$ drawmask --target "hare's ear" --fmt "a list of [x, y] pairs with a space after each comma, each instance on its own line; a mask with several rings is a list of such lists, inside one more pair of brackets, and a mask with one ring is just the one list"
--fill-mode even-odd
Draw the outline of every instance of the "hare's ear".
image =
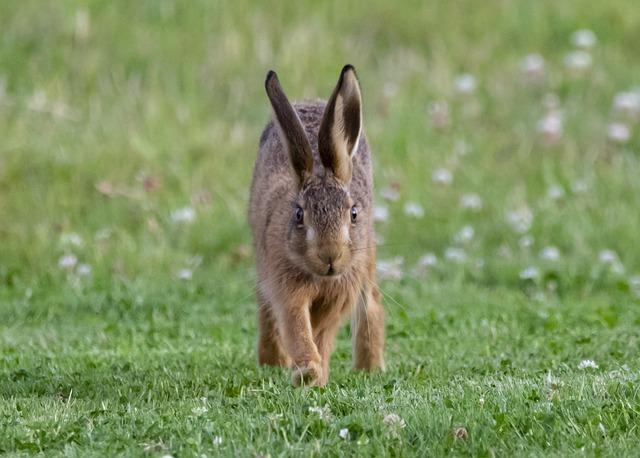
[[327, 103], [319, 130], [318, 145], [320, 157], [325, 168], [332, 170], [335, 176], [344, 183], [348, 183], [351, 179], [352, 167], [352, 157], [357, 148], [361, 133], [362, 123], [361, 93], [354, 67], [347, 64], [342, 70], [336, 87]]
[[303, 183], [306, 177], [312, 173], [313, 166], [312, 149], [301, 122], [294, 109], [288, 100], [281, 87], [276, 73], [273, 71], [269, 71], [265, 81], [265, 89], [275, 114], [276, 122], [278, 126], [281, 140], [288, 152], [291, 163], [300, 183]]

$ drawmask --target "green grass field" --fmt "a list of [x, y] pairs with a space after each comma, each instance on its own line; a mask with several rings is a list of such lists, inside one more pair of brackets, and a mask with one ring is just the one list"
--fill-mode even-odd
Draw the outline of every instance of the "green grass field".
[[[355, 3], [302, 1], [288, 3], [154, 0], [97, 2], [28, 0], [0, 4], [0, 453], [9, 455], [130, 456], [406, 456], [640, 456], [640, 114], [640, 10], [635, 0], [585, 1], [453, 1], [392, 3], [382, 0]], [[387, 372], [369, 375], [350, 372], [349, 327], [340, 333], [329, 385], [321, 389], [293, 389], [285, 371], [257, 367], [253, 256], [246, 215], [248, 191], [259, 135], [271, 112], [262, 85], [267, 69], [274, 68], [291, 99], [327, 97], [346, 62], [358, 68], [365, 104], [365, 127], [375, 156], [380, 267], [387, 314]]]

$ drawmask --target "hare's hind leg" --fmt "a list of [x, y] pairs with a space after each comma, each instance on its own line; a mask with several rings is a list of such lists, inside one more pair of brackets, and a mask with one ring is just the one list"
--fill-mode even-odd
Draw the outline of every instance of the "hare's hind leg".
[[290, 366], [290, 360], [283, 349], [271, 307], [267, 300], [258, 293], [258, 325], [259, 331], [257, 351], [258, 349], [258, 361], [260, 365], [270, 365], [288, 367]]
[[377, 285], [370, 281], [368, 284], [364, 285], [360, 293], [354, 310], [352, 316], [352, 327], [353, 364], [354, 369], [365, 370], [384, 369], [383, 347], [384, 345], [384, 312], [380, 300], [380, 294]]

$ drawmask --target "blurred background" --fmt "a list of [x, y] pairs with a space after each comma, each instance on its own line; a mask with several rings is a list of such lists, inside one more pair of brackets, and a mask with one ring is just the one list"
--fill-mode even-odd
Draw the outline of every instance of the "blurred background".
[[[638, 456], [638, 327], [640, 323], [640, 58], [640, 10], [637, 0], [435, 1], [309, 1], [284, 2], [179, 0], [0, 1], [0, 399], [0, 452], [147, 455], [311, 456], [315, 453], [397, 456], [421, 451], [424, 455], [597, 455]], [[341, 330], [332, 362], [331, 384], [324, 390], [291, 390], [285, 371], [258, 368], [255, 359], [254, 257], [246, 214], [252, 170], [261, 132], [272, 113], [263, 86], [267, 70], [275, 69], [290, 100], [328, 97], [345, 63], [357, 67], [364, 99], [364, 124], [374, 156], [378, 266], [387, 317], [386, 372], [369, 377], [350, 372], [349, 326]]]
[[640, 64], [636, 48], [640, 40], [640, 10], [632, 0], [582, 1], [402, 2], [317, 2], [123, 1], [66, 1], [3, 3], [0, 7], [0, 279], [5, 295], [18, 291], [109, 289], [112, 282], [137, 282], [152, 288], [171, 279], [197, 284], [216, 281], [231, 285], [252, 271], [252, 251], [246, 216], [249, 184], [259, 136], [271, 113], [262, 85], [266, 71], [275, 68], [290, 99], [327, 98], [344, 63], [356, 65], [363, 89], [365, 128], [374, 152], [381, 276], [394, 282], [453, 280], [511, 287], [539, 294], [588, 291], [609, 287], [639, 294], [640, 253], [637, 247], [640, 197], [638, 120], [640, 116]]

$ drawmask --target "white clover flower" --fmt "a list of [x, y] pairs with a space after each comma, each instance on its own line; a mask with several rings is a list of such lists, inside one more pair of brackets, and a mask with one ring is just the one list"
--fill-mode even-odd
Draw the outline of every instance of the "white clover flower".
[[600, 251], [598, 256], [599, 260], [602, 264], [613, 264], [618, 261], [618, 256], [616, 252], [612, 250], [606, 249]]
[[429, 269], [437, 265], [437, 258], [435, 254], [431, 253], [427, 253], [419, 258], [414, 268], [413, 269], [411, 274], [415, 277], [421, 276], [427, 273]]
[[631, 131], [630, 127], [623, 123], [617, 122], [609, 124], [607, 131], [608, 138], [612, 141], [616, 143], [623, 144], [627, 143], [630, 139], [631, 135]]
[[92, 267], [88, 264], [83, 264], [85, 263], [77, 265], [77, 270], [76, 270], [78, 275], [83, 277], [90, 276], [92, 272]]
[[599, 252], [598, 258], [600, 263], [606, 265], [610, 268], [613, 273], [619, 274], [623, 274], [625, 270], [624, 267], [615, 251], [607, 249], [604, 249]]
[[444, 168], [440, 168], [435, 170], [432, 174], [432, 180], [436, 183], [444, 185], [448, 185], [452, 183], [453, 179], [452, 172]]
[[438, 260], [436, 255], [433, 253], [427, 253], [421, 257], [418, 261], [418, 265], [426, 267], [432, 267], [436, 265]]
[[375, 221], [380, 222], [384, 222], [388, 221], [389, 217], [389, 209], [387, 206], [379, 205], [375, 205], [373, 211], [374, 222]]
[[200, 406], [192, 408], [192, 413], [199, 416], [205, 414], [207, 411], [208, 413], [208, 408], [204, 406]]
[[558, 142], [562, 138], [563, 132], [563, 120], [560, 111], [556, 110], [552, 110], [537, 122], [537, 130], [547, 144], [553, 144]]
[[454, 236], [454, 241], [457, 243], [466, 243], [472, 240], [475, 234], [473, 227], [469, 225], [466, 225], [459, 230]]
[[422, 206], [418, 203], [416, 202], [407, 202], [404, 207], [404, 213], [408, 216], [419, 219], [423, 217], [424, 215], [424, 210]]
[[377, 273], [381, 279], [390, 280], [400, 280], [404, 276], [403, 269], [404, 259], [401, 257], [397, 257], [390, 260], [378, 260], [376, 263]]
[[572, 191], [577, 194], [586, 192], [589, 188], [588, 183], [586, 180], [576, 180], [572, 185]]
[[529, 266], [520, 272], [519, 277], [523, 280], [534, 280], [540, 277], [540, 272], [538, 268], [534, 266]]
[[474, 92], [476, 88], [476, 80], [474, 76], [470, 74], [460, 74], [455, 78], [454, 83], [456, 91], [461, 94], [470, 94]]
[[525, 235], [520, 238], [518, 243], [521, 249], [526, 249], [530, 248], [533, 244], [535, 239], [531, 236], [527, 234], [528, 235]]
[[182, 280], [191, 280], [193, 276], [193, 272], [192, 269], [186, 268], [182, 268], [184, 269], [180, 269], [177, 273], [177, 277]]
[[83, 245], [83, 241], [81, 236], [79, 234], [75, 233], [65, 233], [61, 235], [60, 240], [62, 245], [70, 245], [74, 246], [79, 247]]
[[526, 81], [535, 82], [539, 81], [543, 79], [545, 74], [545, 63], [544, 59], [541, 55], [536, 53], [537, 54], [530, 54], [524, 57], [520, 65], [521, 72]]
[[65, 254], [58, 259], [58, 266], [63, 269], [71, 269], [76, 266], [76, 265], [78, 261], [77, 257], [73, 254]]
[[547, 198], [551, 200], [558, 200], [562, 199], [565, 195], [565, 191], [563, 187], [559, 185], [553, 185], [548, 188], [547, 193]]
[[184, 207], [179, 209], [172, 211], [170, 216], [172, 221], [175, 223], [191, 223], [195, 220], [196, 216], [196, 212], [194, 208], [190, 207]]
[[383, 421], [387, 426], [394, 428], [398, 428], [400, 429], [405, 427], [406, 425], [405, 421], [398, 415], [394, 413], [389, 413], [384, 416]]
[[467, 257], [466, 253], [463, 249], [455, 247], [449, 247], [444, 251], [444, 256], [446, 260], [456, 263], [462, 263], [466, 261]]
[[398, 201], [400, 197], [400, 195], [397, 189], [393, 187], [386, 187], [381, 190], [380, 194], [382, 198], [391, 201]]
[[566, 55], [564, 62], [567, 69], [575, 76], [581, 75], [589, 69], [592, 65], [592, 57], [588, 52], [580, 50], [576, 50]]
[[571, 43], [575, 46], [579, 48], [588, 49], [593, 47], [597, 43], [597, 39], [595, 34], [592, 30], [586, 29], [581, 29], [574, 32], [571, 37]]
[[315, 414], [317, 414], [321, 420], [328, 420], [331, 418], [331, 414], [330, 409], [327, 405], [323, 407], [309, 407], [309, 412]]
[[539, 255], [541, 259], [554, 262], [559, 260], [560, 258], [560, 252], [558, 248], [554, 246], [547, 246], [541, 250], [540, 255]]
[[515, 232], [523, 234], [528, 232], [532, 226], [533, 220], [533, 214], [527, 206], [520, 207], [522, 208], [514, 210], [508, 212], [506, 216], [507, 223], [510, 225]]
[[590, 359], [585, 359], [580, 362], [577, 367], [582, 370], [587, 369], [596, 369], [600, 366], [594, 361]]
[[614, 97], [613, 103], [613, 107], [615, 111], [629, 116], [640, 116], [640, 92], [618, 92]]
[[339, 436], [343, 439], [347, 439], [349, 435], [349, 431], [348, 428], [341, 428], [339, 432]]
[[212, 440], [213, 445], [218, 446], [219, 446], [222, 444], [223, 440], [221, 436], [214, 436]]
[[481, 197], [476, 194], [471, 193], [469, 194], [465, 194], [461, 196], [459, 204], [461, 208], [471, 210], [477, 212], [483, 209], [483, 203]]

